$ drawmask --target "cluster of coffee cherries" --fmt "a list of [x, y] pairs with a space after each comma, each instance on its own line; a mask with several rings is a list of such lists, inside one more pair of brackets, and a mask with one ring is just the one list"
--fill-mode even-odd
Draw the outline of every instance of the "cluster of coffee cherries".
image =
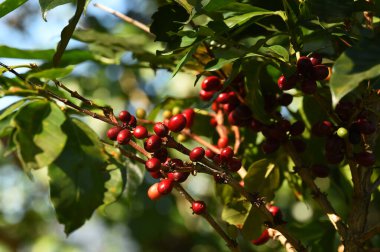
[[325, 156], [328, 163], [333, 164], [338, 164], [344, 159], [345, 155], [346, 144], [349, 143], [354, 146], [354, 152], [353, 157], [348, 157], [360, 165], [365, 166], [372, 166], [376, 160], [375, 156], [372, 152], [364, 151], [360, 145], [362, 136], [367, 136], [373, 134], [376, 130], [376, 124], [368, 119], [369, 111], [362, 111], [352, 119], [353, 111], [355, 111], [355, 106], [353, 103], [346, 101], [342, 101], [335, 107], [335, 112], [344, 125], [348, 125], [345, 127], [340, 127], [335, 125], [330, 121], [326, 120], [315, 123], [312, 128], [312, 133], [317, 136], [322, 137], [326, 137], [325, 148]]
[[328, 67], [322, 64], [322, 57], [317, 53], [313, 53], [309, 56], [302, 56], [298, 59], [297, 64], [297, 68], [296, 72], [290, 76], [281, 75], [279, 78], [277, 83], [279, 88], [282, 90], [289, 90], [296, 87], [299, 82], [299, 87], [304, 94], [314, 94], [317, 90], [317, 82], [325, 79], [328, 77], [330, 72]]
[[[281, 219], [283, 218], [282, 213], [279, 207], [272, 205], [271, 204], [268, 208], [269, 212], [272, 214], [275, 223], [283, 223], [285, 222]], [[250, 241], [255, 245], [262, 245], [266, 243], [271, 237], [270, 237], [268, 229], [266, 228], [257, 239]]]
[[[240, 160], [234, 157], [233, 149], [229, 146], [222, 148], [219, 154], [217, 154], [208, 149], [206, 150], [201, 147], [196, 147], [189, 152], [189, 158], [191, 162], [185, 162], [180, 159], [170, 158], [168, 152], [166, 145], [171, 132], [178, 133], [186, 128], [190, 128], [194, 119], [194, 109], [188, 108], [164, 121], [154, 123], [153, 128], [153, 133], [149, 133], [147, 128], [142, 125], [137, 125], [136, 117], [132, 115], [127, 111], [121, 111], [118, 116], [120, 122], [118, 126], [114, 126], [108, 130], [107, 136], [110, 140], [115, 141], [120, 145], [127, 145], [132, 138], [143, 140], [143, 148], [152, 155], [145, 162], [145, 167], [152, 177], [161, 181], [153, 184], [148, 191], [148, 197], [153, 200], [159, 199], [163, 195], [169, 194], [172, 190], [175, 183], [181, 183], [185, 181], [190, 174], [191, 170], [181, 171], [181, 168], [191, 168], [194, 162], [203, 162], [207, 157], [207, 162], [213, 162], [217, 165], [232, 172], [235, 172], [240, 169], [242, 164]], [[205, 202], [201, 201], [194, 201], [192, 204], [193, 213], [198, 214], [202, 214], [206, 208]], [[221, 179], [216, 176], [218, 183]]]

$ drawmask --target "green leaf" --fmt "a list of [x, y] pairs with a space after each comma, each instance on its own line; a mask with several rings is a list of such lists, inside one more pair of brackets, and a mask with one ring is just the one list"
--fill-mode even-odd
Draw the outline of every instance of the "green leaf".
[[248, 216], [250, 210], [252, 206], [247, 200], [243, 199], [234, 199], [226, 205], [224, 207], [221, 214], [221, 218], [229, 224], [242, 227], [244, 224]]
[[251, 20], [252, 18], [267, 15], [273, 15], [276, 13], [272, 11], [262, 10], [261, 8], [257, 8], [261, 10], [259, 10], [252, 12], [247, 13], [240, 15], [234, 16], [225, 20], [226, 25], [231, 28], [235, 27], [235, 26], [239, 25], [239, 26]]
[[42, 16], [45, 21], [47, 21], [46, 16], [48, 11], [58, 6], [69, 3], [73, 3], [76, 1], [72, 0], [39, 0], [40, 8], [41, 6]]
[[77, 0], [77, 5], [75, 13], [73, 17], [69, 20], [69, 24], [62, 30], [61, 35], [61, 39], [57, 46], [57, 48], [56, 52], [53, 57], [53, 64], [54, 66], [58, 66], [60, 62], [62, 56], [69, 42], [77, 24], [78, 23], [84, 9], [85, 8], [86, 0]]
[[283, 46], [277, 45], [272, 45], [274, 46], [266, 47], [262, 47], [261, 49], [267, 53], [271, 54], [278, 58], [279, 55], [285, 62], [289, 62], [289, 51], [285, 48]]
[[274, 192], [280, 185], [280, 174], [279, 167], [270, 160], [266, 159], [262, 159], [254, 163], [249, 167], [248, 172], [244, 179], [245, 188], [252, 193], [258, 193], [268, 201], [272, 200], [274, 197]]
[[74, 68], [75, 67], [71, 65], [64, 68], [55, 68], [47, 69], [40, 71], [31, 73], [27, 75], [27, 79], [36, 78], [43, 78], [49, 80], [65, 77], [66, 76], [72, 72]]
[[344, 19], [350, 17], [352, 12], [354, 11], [354, 1], [350, 0], [308, 0], [310, 8], [313, 15], [318, 17], [319, 20], [329, 22], [335, 22], [344, 21]]
[[358, 44], [346, 50], [336, 61], [334, 65], [330, 82], [330, 86], [333, 96], [333, 104], [336, 105], [342, 97], [357, 87], [362, 81], [374, 78], [380, 75], [380, 57], [378, 57], [380, 50], [379, 43], [380, 45], [380, 36], [370, 39], [366, 38], [361, 40]]
[[105, 192], [105, 183], [109, 180], [110, 176], [106, 169], [107, 163], [107, 159], [97, 135], [84, 123], [76, 119], [72, 119], [68, 118], [62, 126], [63, 133], [67, 135], [67, 142], [61, 154], [49, 167], [48, 173], [50, 177], [50, 190], [51, 200], [55, 208], [59, 222], [65, 225], [65, 233], [69, 234], [84, 224], [86, 220], [90, 218], [95, 209], [102, 205]]
[[129, 159], [126, 162], [125, 166], [127, 166], [123, 169], [127, 169], [127, 179], [128, 183], [126, 185], [126, 193], [125, 191], [127, 202], [128, 204], [132, 204], [132, 201], [137, 191], [137, 190], [142, 183], [144, 178], [144, 175], [146, 170], [143, 164], [135, 163], [135, 162]]
[[28, 172], [32, 169], [36, 169], [44, 167], [53, 162], [60, 154], [65, 144], [67, 137], [61, 129], [61, 126], [65, 120], [65, 116], [58, 106], [53, 103], [44, 100], [32, 102], [21, 108], [13, 120], [13, 126], [17, 129], [14, 135], [14, 141], [17, 147], [17, 154], [25, 171]]
[[[0, 45], [0, 55], [6, 58], [29, 59], [40, 59], [46, 61], [50, 61], [53, 56], [55, 52], [53, 49], [37, 50], [26, 50]], [[94, 56], [89, 51], [85, 50], [80, 50], [75, 49], [71, 50], [67, 50], [61, 59], [61, 66], [72, 64], [73, 65], [88, 60], [95, 60]]]
[[255, 207], [252, 207], [249, 212], [249, 214], [246, 219], [243, 226], [242, 231], [243, 237], [247, 240], [253, 240], [259, 238], [261, 234], [265, 228], [263, 225], [265, 218], [259, 209]]
[[184, 0], [174, 0], [179, 4], [190, 14], [192, 13], [194, 7], [188, 2], [190, 1]]
[[192, 56], [196, 51], [199, 45], [199, 43], [197, 43], [192, 46], [188, 48], [186, 53], [178, 63], [172, 74], [172, 79], [175, 76], [186, 63], [188, 60], [192, 58]]
[[16, 9], [22, 5], [29, 0], [4, 0], [0, 5], [0, 18], [6, 15]]

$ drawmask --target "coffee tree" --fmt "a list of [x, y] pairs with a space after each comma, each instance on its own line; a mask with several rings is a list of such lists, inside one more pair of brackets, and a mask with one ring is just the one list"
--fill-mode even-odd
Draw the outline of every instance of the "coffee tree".
[[[1, 56], [7, 58], [40, 59], [43, 63], [17, 66], [1, 62], [1, 96], [18, 96], [17, 101], [0, 112], [0, 137], [6, 145], [6, 154], [17, 160], [25, 173], [31, 175], [33, 170], [48, 167], [50, 195], [59, 222], [63, 224], [67, 235], [81, 227], [94, 211], [141, 190], [142, 179], [134, 175], [142, 170], [152, 182], [145, 195], [154, 201], [174, 194], [177, 201], [185, 198], [189, 211], [209, 224], [226, 245], [226, 250], [239, 251], [248, 246], [252, 248], [276, 239], [286, 251], [375, 251], [379, 243], [379, 183], [378, 133], [380, 105], [379, 81], [380, 69], [379, 1], [360, 0], [250, 1], [220, 0], [198, 1], [158, 1], [158, 8], [149, 24], [144, 24], [98, 3], [88, 8], [99, 8], [126, 21], [124, 25], [135, 29], [133, 34], [116, 34], [94, 26], [84, 29], [76, 28], [89, 1], [77, 0], [75, 13], [61, 33], [61, 39], [55, 50], [29, 51], [1, 46]], [[75, 66], [86, 61], [93, 61], [99, 65], [120, 64], [123, 68], [134, 67], [171, 70], [173, 77], [180, 72], [196, 76], [194, 84], [200, 95], [184, 98], [171, 97], [157, 102], [147, 116], [140, 108], [134, 115], [126, 109], [107, 106], [107, 100], [96, 101], [68, 85], [61, 78], [70, 74]], [[306, 227], [288, 221], [276, 203], [282, 193], [290, 194], [298, 201], [306, 201], [318, 213]], [[202, 172], [209, 176], [217, 201], [199, 198], [189, 193], [187, 181], [191, 179], [194, 185]], [[98, 135], [83, 121], [83, 117], [91, 117], [109, 126], [106, 133]], [[9, 15], [26, 1], [4, 1], [0, 6], [0, 16]], [[49, 10], [67, 1], [40, 1], [44, 18]], [[137, 64], [122, 64], [119, 57], [126, 52], [132, 52]], [[77, 40], [88, 46], [78, 49], [66, 49], [70, 40]], [[328, 191], [320, 190], [320, 184], [328, 178], [332, 186]], [[146, 48], [145, 44], [155, 44], [158, 49], [154, 54]], [[127, 37], [142, 36], [139, 44]], [[20, 75], [18, 67], [29, 68]], [[285, 185], [290, 190], [282, 191]]]

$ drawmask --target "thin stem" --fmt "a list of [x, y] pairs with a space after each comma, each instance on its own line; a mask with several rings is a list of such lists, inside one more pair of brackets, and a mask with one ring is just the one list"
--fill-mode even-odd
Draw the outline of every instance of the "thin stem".
[[219, 154], [220, 154], [220, 149], [216, 147], [200, 137], [200, 136], [185, 129], [185, 130], [182, 131], [182, 133], [200, 144], [214, 152], [214, 153]]
[[268, 228], [268, 232], [270, 237], [272, 237], [272, 239], [279, 241], [286, 250], [288, 252], [295, 252], [297, 251], [292, 245], [286, 238], [286, 237], [281, 234], [282, 233], [274, 229], [270, 228]]
[[[239, 250], [237, 242], [229, 237], [220, 226], [208, 212], [208, 211], [203, 212], [201, 215], [214, 229], [225, 241], [230, 249], [230, 250], [234, 252], [238, 252]], [[188, 201], [192, 204], [195, 201], [191, 196], [179, 183], [174, 183], [174, 188]]]
[[145, 32], [151, 36], [155, 36], [154, 34], [150, 32], [150, 28], [146, 25], [134, 19], [108, 7], [104, 5], [98, 3], [94, 3], [94, 6], [103, 10], [119, 18], [128, 23], [129, 23]]
[[380, 233], [380, 224], [378, 224], [372, 228], [361, 235], [359, 239], [360, 241], [360, 242], [364, 243], [365, 241], [369, 240], [374, 236]]

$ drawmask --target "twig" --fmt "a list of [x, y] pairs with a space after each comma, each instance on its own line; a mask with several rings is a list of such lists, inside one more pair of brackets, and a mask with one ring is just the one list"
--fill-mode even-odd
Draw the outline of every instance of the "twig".
[[380, 177], [378, 177], [374, 182], [372, 186], [371, 190], [372, 194], [376, 189], [377, 191], [377, 189], [380, 185]]
[[380, 233], [380, 224], [377, 224], [377, 225], [364, 233], [360, 236], [359, 241], [363, 243], [368, 240], [372, 238], [374, 236]]
[[131, 24], [136, 27], [142, 30], [151, 36], [155, 36], [154, 34], [150, 32], [150, 28], [146, 25], [130, 17], [123, 14], [104, 5], [98, 3], [94, 3], [94, 6], [112, 14], [113, 15], [121, 19], [126, 22]]
[[272, 236], [272, 239], [279, 241], [286, 250], [288, 252], [296, 252], [296, 250], [292, 245], [286, 238], [285, 236], [284, 236], [278, 231], [274, 229], [270, 228], [268, 228], [268, 233], [271, 238]]
[[[212, 217], [207, 210], [205, 212], [201, 214], [202, 217], [206, 219], [206, 220], [223, 239], [224, 239], [231, 251], [235, 252], [239, 251], [238, 245], [237, 242], [229, 237], [220, 226]], [[174, 187], [179, 193], [181, 195], [188, 201], [192, 203], [195, 201], [180, 184], [176, 183], [175, 182]]]
[[216, 147], [200, 137], [200, 136], [194, 133], [190, 132], [190, 130], [186, 130], [186, 129], [182, 131], [182, 133], [200, 144], [209, 149], [213, 151], [214, 153], [219, 154], [220, 154], [220, 149]]

